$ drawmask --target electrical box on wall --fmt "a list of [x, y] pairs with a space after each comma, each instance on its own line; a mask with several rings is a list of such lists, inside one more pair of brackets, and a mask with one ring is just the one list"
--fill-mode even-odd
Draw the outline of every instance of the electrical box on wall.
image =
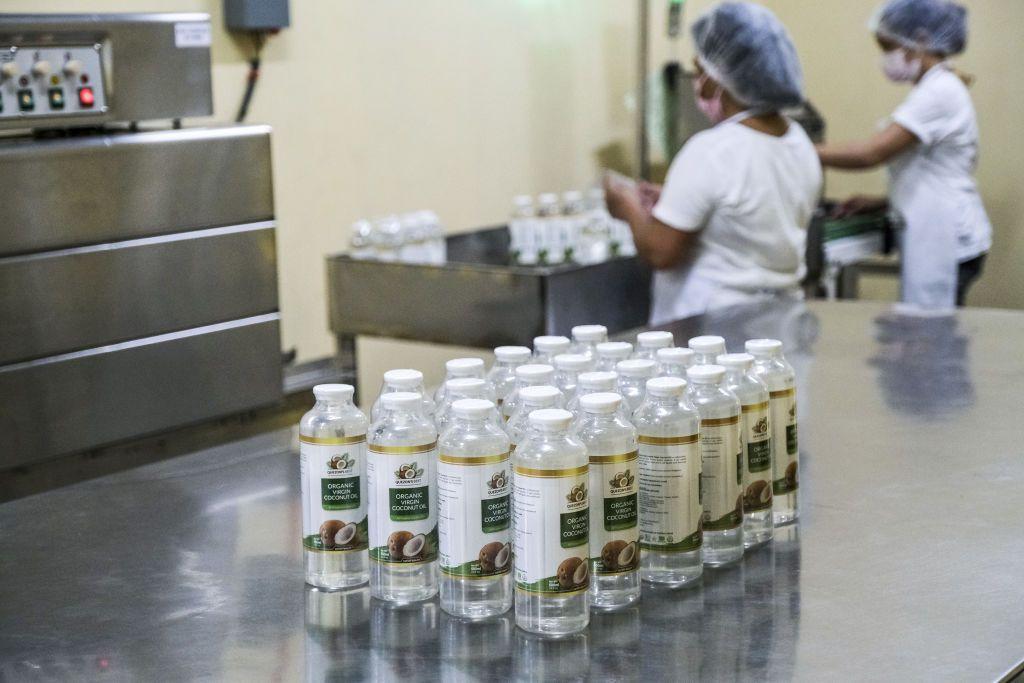
[[272, 31], [288, 27], [290, 22], [289, 9], [289, 0], [225, 0], [224, 5], [225, 24], [230, 31]]

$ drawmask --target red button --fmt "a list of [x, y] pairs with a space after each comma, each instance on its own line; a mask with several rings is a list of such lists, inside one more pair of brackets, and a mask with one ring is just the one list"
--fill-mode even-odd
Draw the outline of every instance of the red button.
[[78, 89], [78, 96], [81, 107], [93, 107], [95, 101], [93, 89], [90, 87], [83, 87]]

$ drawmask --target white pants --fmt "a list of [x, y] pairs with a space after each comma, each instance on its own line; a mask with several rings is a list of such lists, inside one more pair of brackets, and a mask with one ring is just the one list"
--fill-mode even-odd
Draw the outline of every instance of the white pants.
[[766, 301], [780, 297], [803, 299], [803, 291], [796, 287], [782, 290], [742, 290], [725, 287], [700, 276], [690, 274], [683, 282], [676, 292], [670, 290], [667, 282], [656, 282], [652, 294], [652, 303], [649, 325], [660, 325], [679, 319], [703, 314], [709, 311], [736, 305]]

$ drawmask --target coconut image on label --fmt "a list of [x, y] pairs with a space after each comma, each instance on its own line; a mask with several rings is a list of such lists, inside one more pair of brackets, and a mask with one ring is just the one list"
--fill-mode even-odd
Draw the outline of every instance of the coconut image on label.
[[744, 494], [744, 509], [748, 511], [770, 508], [773, 499], [772, 492], [772, 488], [768, 481], [762, 480], [756, 480], [749, 485]]
[[615, 540], [605, 544], [601, 552], [601, 560], [605, 568], [613, 571], [630, 569], [635, 565], [638, 558], [637, 553], [637, 546], [635, 542], [627, 542], [623, 540]]
[[348, 523], [341, 520], [331, 519], [325, 521], [321, 526], [319, 530], [320, 539], [324, 548], [331, 550], [360, 544], [361, 539], [359, 531], [359, 526], [355, 523]]
[[587, 582], [589, 572], [588, 565], [583, 558], [577, 557], [571, 557], [561, 562], [558, 567], [556, 575], [560, 587], [565, 590], [583, 587]]
[[479, 553], [478, 561], [484, 573], [491, 573], [505, 569], [508, 565], [511, 558], [511, 546], [507, 543], [503, 544], [499, 542], [491, 542], [482, 547]]

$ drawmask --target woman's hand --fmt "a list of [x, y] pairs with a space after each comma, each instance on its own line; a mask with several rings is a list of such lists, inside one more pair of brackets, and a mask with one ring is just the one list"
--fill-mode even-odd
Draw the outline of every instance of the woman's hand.
[[623, 176], [609, 172], [604, 175], [603, 184], [607, 209], [612, 216], [618, 219], [628, 221], [630, 216], [634, 214], [637, 209], [642, 209], [644, 205], [641, 190], [639, 186]]
[[888, 208], [888, 200], [884, 197], [861, 195], [856, 195], [849, 198], [835, 207], [829, 215], [833, 218], [843, 218], [851, 216], [882, 211]]
[[646, 181], [641, 181], [638, 185], [641, 200], [645, 209], [651, 211], [660, 198], [662, 190], [662, 186], [657, 184]]

